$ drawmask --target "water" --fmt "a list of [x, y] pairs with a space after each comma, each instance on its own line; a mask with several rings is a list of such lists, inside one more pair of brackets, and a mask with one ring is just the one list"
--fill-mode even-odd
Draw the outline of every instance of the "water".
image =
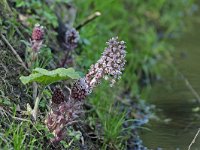
[[[169, 70], [169, 72], [165, 72], [164, 76], [165, 78], [164, 80], [159, 82], [154, 85], [151, 93], [150, 103], [156, 104], [158, 119], [154, 119], [149, 122], [145, 127], [149, 128], [150, 130], [141, 129], [140, 135], [143, 141], [144, 145], [151, 149], [163, 148], [165, 150], [174, 150], [178, 149], [183, 150], [187, 149], [193, 138], [200, 127], [200, 111], [197, 109], [200, 109], [200, 104], [196, 102], [196, 97], [185, 83], [185, 81], [180, 74]], [[189, 82], [196, 92], [200, 95], [200, 14], [199, 17], [197, 16], [188, 19], [193, 23], [184, 34], [173, 42], [175, 46], [174, 61], [175, 67]], [[200, 150], [200, 135], [196, 138], [196, 142], [191, 148], [191, 150]]]

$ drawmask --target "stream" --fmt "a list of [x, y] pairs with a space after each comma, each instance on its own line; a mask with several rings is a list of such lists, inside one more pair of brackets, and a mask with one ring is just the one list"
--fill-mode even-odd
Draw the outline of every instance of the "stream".
[[[157, 118], [151, 119], [149, 123], [145, 125], [145, 129], [140, 129], [140, 136], [143, 141], [143, 143], [148, 149], [159, 150], [187, 150], [195, 135], [200, 127], [200, 98], [198, 101], [198, 95], [195, 95], [195, 92], [200, 95], [200, 27], [200, 16], [196, 15], [189, 18], [190, 24], [187, 28], [186, 32], [179, 37], [170, 41], [174, 45], [175, 49], [173, 53], [173, 60], [174, 68], [168, 71], [163, 72], [163, 79], [159, 81], [152, 86], [149, 103], [155, 104], [156, 108], [156, 112]], [[200, 150], [200, 135], [196, 137], [196, 142], [192, 145], [191, 150]]]

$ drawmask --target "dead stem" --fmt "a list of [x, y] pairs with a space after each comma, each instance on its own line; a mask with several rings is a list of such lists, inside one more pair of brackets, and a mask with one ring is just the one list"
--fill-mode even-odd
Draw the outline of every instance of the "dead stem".
[[98, 12], [96, 12], [93, 14], [92, 14], [89, 16], [82, 22], [76, 27], [76, 30], [79, 30], [80, 29], [87, 24], [95, 19], [101, 15], [101, 13], [97, 11]]
[[188, 148], [188, 150], [190, 150], [192, 145], [195, 143], [197, 137], [200, 132], [200, 128], [199, 128], [195, 136], [190, 144]]
[[40, 135], [42, 135], [42, 134], [36, 127], [32, 122], [32, 121], [27, 119], [16, 117], [12, 115], [7, 111], [4, 109], [2, 109], [4, 113], [11, 117], [13, 119], [25, 122], [28, 122], [32, 124], [30, 125], [34, 125], [33, 126]]
[[33, 100], [36, 100], [38, 89], [37, 91], [38, 87], [38, 86], [36, 82], [33, 82], [32, 87], [33, 85]]
[[198, 102], [199, 104], [200, 102], [200, 97], [196, 90], [195, 90], [186, 77], [179, 71], [178, 71], [182, 78], [185, 82], [185, 83], [188, 88], [196, 98]]
[[30, 70], [28, 69], [23, 61], [16, 51], [9, 42], [3, 34], [1, 34], [1, 36], [3, 40], [9, 47], [12, 51], [13, 53], [19, 61], [20, 62], [22, 67], [27, 71], [30, 72]]

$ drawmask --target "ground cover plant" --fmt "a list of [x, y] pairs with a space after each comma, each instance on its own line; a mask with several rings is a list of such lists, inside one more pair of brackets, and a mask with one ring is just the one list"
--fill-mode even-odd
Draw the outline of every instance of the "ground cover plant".
[[[168, 42], [168, 38], [174, 37], [183, 27], [183, 23], [182, 18], [191, 12], [192, 0], [180, 1], [175, 2], [166, 0], [149, 1], [141, 0], [112, 1], [95, 1], [89, 0], [83, 1], [57, 0], [53, 1], [49, 0], [44, 1], [40, 0], [1, 0], [0, 5], [0, 108], [0, 148], [5, 149], [140, 149], [144, 148], [139, 141], [135, 132], [137, 128], [148, 120], [149, 107], [142, 103], [136, 103], [137, 99], [141, 100], [144, 97], [142, 92], [151, 81], [159, 77], [161, 70], [169, 64], [172, 47]], [[95, 87], [101, 82], [101, 86]]]

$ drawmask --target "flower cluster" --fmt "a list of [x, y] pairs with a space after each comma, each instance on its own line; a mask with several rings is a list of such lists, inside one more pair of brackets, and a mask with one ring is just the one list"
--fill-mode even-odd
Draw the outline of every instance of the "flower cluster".
[[76, 100], [84, 100], [88, 94], [89, 95], [91, 92], [91, 90], [87, 83], [85, 78], [80, 78], [82, 79], [77, 80], [74, 84], [71, 90], [71, 97]]
[[116, 79], [119, 79], [124, 69], [126, 52], [125, 49], [126, 48], [125, 43], [124, 41], [118, 41], [118, 37], [114, 37], [116, 38], [112, 38], [106, 43], [107, 45], [101, 57], [97, 62], [96, 64], [92, 65], [91, 66], [89, 71], [84, 78], [81, 79], [76, 82], [75, 83], [72, 88], [72, 98], [76, 99], [77, 100], [81, 100], [85, 98], [92, 90], [100, 81], [103, 78], [107, 80], [110, 80], [111, 84], [110, 83], [111, 87], [116, 81]]
[[79, 37], [80, 39], [79, 32], [74, 28], [70, 28], [66, 31], [65, 36], [65, 41], [64, 46], [65, 46], [67, 50], [71, 50], [75, 49], [78, 45]]
[[61, 89], [60, 88], [56, 88], [54, 91], [53, 95], [52, 96], [52, 103], [57, 104], [61, 104], [59, 103], [64, 102], [65, 97]]
[[54, 92], [52, 97], [51, 110], [46, 119], [45, 122], [50, 132], [51, 132], [54, 134], [54, 138], [50, 141], [54, 142], [58, 142], [62, 140], [66, 135], [66, 130], [65, 130], [67, 126], [71, 125], [75, 122], [82, 112], [82, 103], [79, 101], [72, 101], [70, 98], [68, 101], [64, 101], [63, 96], [64, 98], [64, 96], [63, 92], [59, 89], [56, 89]]
[[106, 43], [107, 45], [101, 57], [94, 66], [92, 64], [88, 74], [86, 75], [86, 79], [91, 87], [93, 87], [99, 82], [101, 78], [108, 79], [111, 81], [111, 87], [116, 81], [116, 79], [119, 79], [122, 73], [122, 70], [124, 70], [126, 52], [125, 49], [126, 48], [125, 43], [124, 41], [118, 41], [118, 37], [114, 37], [116, 38], [112, 38]]
[[42, 45], [44, 36], [44, 30], [43, 26], [41, 26], [38, 24], [36, 24], [33, 29], [32, 33], [31, 46], [31, 47], [34, 52], [38, 52]]

